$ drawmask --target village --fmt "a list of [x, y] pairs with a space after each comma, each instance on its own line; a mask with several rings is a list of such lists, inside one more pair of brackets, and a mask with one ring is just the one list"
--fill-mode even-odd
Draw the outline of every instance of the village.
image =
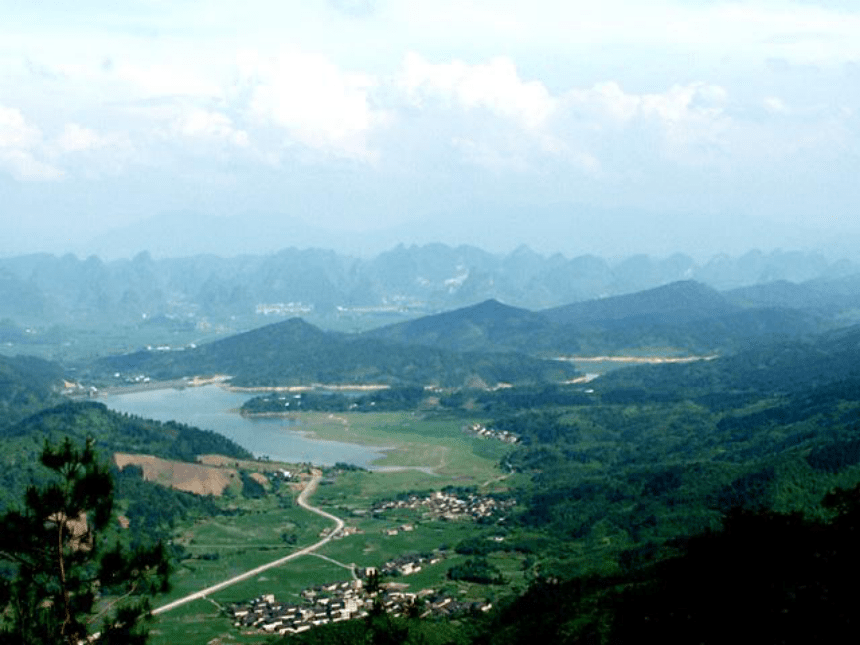
[[389, 577], [406, 576], [414, 574], [422, 570], [423, 566], [430, 566], [440, 563], [444, 558], [443, 553], [438, 551], [432, 554], [418, 555], [405, 555], [389, 561], [383, 564], [380, 570], [381, 574]]
[[472, 423], [465, 428], [467, 432], [484, 438], [488, 438], [498, 440], [506, 443], [513, 444], [519, 443], [520, 439], [517, 435], [506, 430], [499, 430], [491, 428], [479, 423]]
[[[431, 589], [426, 589], [416, 593], [404, 592], [405, 585], [390, 583], [365, 585], [361, 578], [329, 584], [302, 590], [303, 603], [279, 603], [272, 594], [262, 595], [248, 602], [230, 605], [227, 610], [232, 616], [235, 627], [247, 632], [286, 635], [304, 632], [316, 626], [363, 618], [374, 612], [386, 612], [392, 616], [411, 616], [424, 618], [432, 616], [447, 616], [466, 611], [489, 611], [493, 605], [488, 602], [465, 602], [457, 600]], [[378, 574], [374, 568], [361, 571], [365, 579], [370, 579]]]
[[[316, 626], [363, 618], [375, 612], [385, 612], [392, 616], [412, 616], [417, 617], [446, 616], [465, 611], [489, 611], [492, 606], [490, 602], [464, 602], [432, 589], [424, 589], [415, 593], [405, 591], [407, 585], [394, 582], [380, 583], [379, 576], [394, 577], [409, 576], [444, 560], [444, 553], [435, 550], [433, 553], [407, 555], [385, 562], [379, 569], [372, 567], [353, 570], [353, 580], [333, 583], [302, 590], [300, 602], [280, 602], [271, 594], [264, 594], [247, 602], [230, 605], [226, 610], [233, 620], [234, 626], [248, 633], [264, 633], [282, 635], [301, 633]], [[462, 520], [477, 520], [498, 515], [516, 505], [514, 499], [500, 500], [493, 497], [444, 491], [436, 491], [425, 496], [411, 495], [404, 499], [386, 501], [374, 506], [372, 511], [375, 516], [396, 509], [419, 511], [423, 519]], [[413, 531], [415, 525], [407, 523], [383, 531], [388, 535]], [[336, 537], [359, 531], [346, 526]]]
[[471, 519], [476, 521], [485, 518], [510, 510], [517, 502], [512, 499], [498, 499], [493, 497], [474, 494], [468, 494], [462, 498], [452, 493], [443, 490], [434, 492], [424, 497], [410, 494], [407, 498], [382, 502], [374, 506], [372, 510], [375, 515], [379, 515], [386, 511], [394, 509], [406, 509], [420, 511], [423, 518], [450, 520]]

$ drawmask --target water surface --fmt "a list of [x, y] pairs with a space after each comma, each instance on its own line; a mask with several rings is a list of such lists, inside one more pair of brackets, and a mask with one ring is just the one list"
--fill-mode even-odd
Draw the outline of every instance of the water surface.
[[239, 415], [238, 410], [252, 395], [230, 391], [214, 385], [181, 389], [162, 389], [109, 395], [103, 401], [110, 409], [160, 421], [173, 420], [203, 429], [212, 430], [229, 438], [259, 457], [267, 456], [274, 460], [289, 462], [308, 462], [320, 465], [332, 465], [340, 461], [368, 468], [374, 460], [384, 457], [381, 449], [340, 442], [317, 439], [302, 432], [302, 424], [298, 421], [282, 418], [250, 418]]

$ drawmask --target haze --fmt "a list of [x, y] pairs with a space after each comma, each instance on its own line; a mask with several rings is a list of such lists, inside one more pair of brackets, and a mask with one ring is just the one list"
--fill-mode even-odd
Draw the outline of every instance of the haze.
[[783, 247], [852, 254], [860, 235], [857, 211], [860, 169], [860, 8], [846, 1], [634, 2], [343, 0], [290, 2], [205, 0], [65, 3], [6, 1], [0, 32], [0, 254], [11, 255], [39, 251], [126, 256], [147, 248], [156, 256], [266, 252], [289, 246], [319, 246], [367, 256], [399, 243], [467, 243], [500, 252], [527, 245], [541, 252], [624, 254], [685, 252], [696, 255]]

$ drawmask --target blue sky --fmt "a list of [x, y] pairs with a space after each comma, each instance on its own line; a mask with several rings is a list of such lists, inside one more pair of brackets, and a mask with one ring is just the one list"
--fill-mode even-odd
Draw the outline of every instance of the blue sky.
[[[267, 251], [286, 246], [328, 246], [367, 255], [398, 242], [468, 243], [501, 252], [526, 243], [541, 252], [623, 254], [636, 252], [705, 254], [775, 248], [851, 249], [860, 239], [860, 7], [847, 1], [635, 1], [317, 0], [142, 0], [124, 3], [91, 0], [74, 3], [6, 0], [0, 38], [0, 254], [37, 251], [122, 254], [172, 238], [154, 253]], [[193, 232], [193, 243], [174, 231]]]

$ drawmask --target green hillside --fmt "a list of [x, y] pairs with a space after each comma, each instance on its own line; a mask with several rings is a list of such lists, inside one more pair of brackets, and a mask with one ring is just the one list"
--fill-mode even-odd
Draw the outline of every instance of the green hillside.
[[511, 353], [461, 353], [415, 345], [408, 345], [323, 331], [299, 319], [295, 318], [180, 352], [147, 351], [101, 359], [95, 366], [102, 374], [144, 373], [155, 380], [214, 373], [231, 374], [233, 385], [248, 386], [294, 385], [311, 383], [350, 384], [374, 383], [461, 386], [477, 380], [492, 385], [501, 382], [532, 382], [561, 380], [574, 376], [573, 368], [563, 364]]

